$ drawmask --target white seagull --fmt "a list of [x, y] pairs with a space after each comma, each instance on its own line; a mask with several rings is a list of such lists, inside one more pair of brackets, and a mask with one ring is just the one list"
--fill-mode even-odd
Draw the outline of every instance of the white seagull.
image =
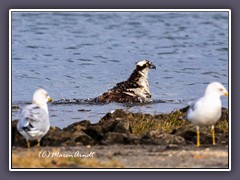
[[220, 97], [223, 95], [228, 96], [228, 92], [222, 84], [218, 82], [212, 82], [206, 88], [204, 96], [202, 97], [194, 103], [190, 105], [187, 115], [188, 120], [194, 125], [196, 126], [197, 130], [197, 142], [196, 146], [199, 147], [200, 145], [200, 130], [199, 130], [201, 126], [211, 126], [212, 130], [212, 142], [214, 146], [216, 144], [215, 139], [215, 133], [214, 126], [220, 118], [222, 113], [222, 105]]
[[42, 137], [47, 133], [50, 127], [49, 116], [47, 102], [51, 102], [52, 100], [49, 96], [47, 92], [43, 89], [39, 88], [41, 89], [36, 90], [34, 94], [33, 95], [32, 104], [25, 107], [19, 112], [19, 119], [18, 123], [17, 128], [20, 133], [20, 134], [24, 136], [27, 142], [27, 147], [30, 148], [30, 144], [29, 140], [37, 140], [38, 142], [37, 146], [40, 146], [40, 142]]

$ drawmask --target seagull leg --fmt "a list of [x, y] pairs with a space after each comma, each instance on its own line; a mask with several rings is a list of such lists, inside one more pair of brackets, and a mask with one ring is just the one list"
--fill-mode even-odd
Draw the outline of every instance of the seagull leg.
[[27, 140], [27, 148], [30, 149], [30, 142], [31, 141]]
[[197, 142], [196, 146], [199, 147], [200, 147], [200, 133], [199, 126], [197, 126]]
[[37, 148], [38, 147], [40, 147], [40, 140], [38, 140]]
[[211, 128], [212, 134], [212, 144], [215, 145], [216, 145], [215, 136], [215, 129], [213, 124], [212, 126], [212, 130]]

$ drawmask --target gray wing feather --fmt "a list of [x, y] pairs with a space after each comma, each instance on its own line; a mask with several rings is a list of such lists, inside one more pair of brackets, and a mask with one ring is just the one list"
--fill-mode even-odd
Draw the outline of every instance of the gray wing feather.
[[20, 111], [19, 128], [21, 129], [30, 125], [31, 125], [31, 127], [39, 130], [45, 132], [47, 128], [49, 125], [49, 117], [46, 111], [42, 109], [36, 105], [32, 104], [25, 107]]
[[189, 110], [190, 108], [193, 112], [196, 108], [196, 102], [192, 102], [194, 103], [189, 104]]

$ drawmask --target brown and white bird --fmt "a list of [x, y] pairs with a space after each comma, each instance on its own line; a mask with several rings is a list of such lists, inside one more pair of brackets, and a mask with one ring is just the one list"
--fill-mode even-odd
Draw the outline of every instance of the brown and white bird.
[[220, 97], [224, 95], [228, 97], [228, 92], [222, 84], [218, 82], [212, 82], [206, 88], [204, 96], [202, 97], [194, 103], [190, 105], [187, 115], [188, 120], [194, 125], [196, 126], [197, 130], [197, 142], [196, 146], [200, 147], [200, 127], [205, 126], [211, 126], [212, 130], [212, 144], [214, 145], [216, 144], [215, 139], [215, 132], [214, 127], [220, 118], [222, 113], [222, 105]]
[[150, 69], [156, 69], [156, 67], [153, 63], [148, 60], [143, 60], [136, 63], [136, 67], [135, 69], [127, 80], [116, 84], [115, 86], [96, 98], [95, 99], [96, 102], [102, 102], [107, 103], [111, 102], [128, 103], [134, 103], [138, 102], [142, 103], [151, 101], [151, 94], [149, 88], [148, 77], [148, 73]]
[[32, 104], [30, 105], [25, 106], [19, 113], [19, 119], [18, 123], [17, 128], [20, 133], [20, 134], [24, 136], [27, 142], [27, 147], [30, 148], [30, 144], [29, 140], [37, 140], [38, 142], [38, 146], [40, 146], [40, 141], [43, 136], [45, 136], [48, 131], [50, 127], [49, 116], [47, 102], [51, 102], [52, 100], [44, 89], [39, 89], [34, 92], [33, 97]]

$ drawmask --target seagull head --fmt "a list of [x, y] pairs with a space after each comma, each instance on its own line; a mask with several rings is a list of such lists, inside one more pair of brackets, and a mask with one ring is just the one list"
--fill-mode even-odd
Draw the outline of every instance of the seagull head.
[[226, 89], [221, 83], [217, 82], [213, 82], [209, 84], [206, 89], [205, 94], [206, 95], [212, 95], [212, 94], [216, 95], [220, 97], [221, 96], [228, 96], [228, 93]]
[[144, 68], [152, 69], [156, 69], [156, 67], [153, 63], [148, 60], [142, 60], [136, 63], [136, 68], [141, 69], [146, 69]]
[[32, 102], [37, 105], [42, 106], [46, 105], [47, 103], [48, 102], [52, 102], [52, 98], [50, 98], [50, 97], [47, 92], [47, 91], [41, 88], [37, 90], [36, 90], [33, 95], [33, 98]]

